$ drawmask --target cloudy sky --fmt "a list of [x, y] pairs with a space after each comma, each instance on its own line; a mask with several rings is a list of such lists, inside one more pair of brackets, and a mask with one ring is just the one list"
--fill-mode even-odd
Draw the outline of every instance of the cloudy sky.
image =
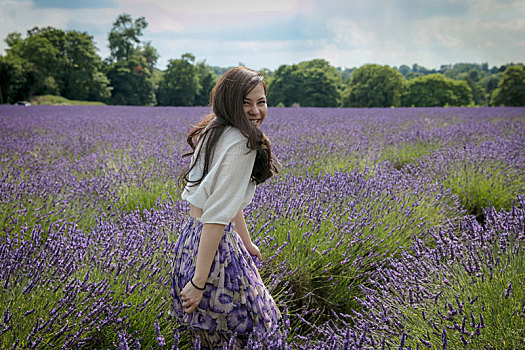
[[[150, 41], [160, 54], [158, 67], [164, 70], [170, 58], [179, 58], [183, 53], [190, 52], [200, 61], [205, 59], [208, 64], [226, 67], [242, 63], [257, 70], [264, 67], [274, 70], [281, 64], [291, 64], [315, 58], [324, 58], [334, 66], [357, 67], [367, 63], [387, 64], [393, 66], [418, 64], [430, 68], [459, 62], [486, 63], [494, 67], [511, 62], [525, 62], [525, 0], [254, 0], [0, 0], [0, 36], [4, 39], [9, 32], [17, 31], [25, 35], [26, 31], [35, 26], [51, 26], [67, 30], [86, 31], [93, 36], [102, 58], [108, 56], [107, 35], [118, 14], [129, 13], [134, 19], [143, 15], [149, 24], [143, 35], [143, 41]], [[4, 52], [6, 45], [2, 39], [0, 51]]]

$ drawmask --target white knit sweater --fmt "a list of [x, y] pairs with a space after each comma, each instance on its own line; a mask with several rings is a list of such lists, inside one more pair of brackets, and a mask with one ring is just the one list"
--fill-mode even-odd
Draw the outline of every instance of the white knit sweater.
[[[208, 173], [199, 185], [192, 187], [190, 182], [185, 186], [181, 198], [204, 211], [200, 219], [201, 223], [215, 223], [228, 225], [238, 212], [249, 204], [253, 198], [256, 185], [250, 179], [253, 166], [255, 161], [256, 151], [249, 149], [246, 144], [248, 139], [236, 128], [229, 126], [224, 130], [217, 143], [210, 164]], [[196, 165], [189, 174], [189, 180], [196, 180], [201, 177], [204, 164], [204, 149]], [[201, 143], [197, 147], [192, 160], [192, 165], [196, 155]]]

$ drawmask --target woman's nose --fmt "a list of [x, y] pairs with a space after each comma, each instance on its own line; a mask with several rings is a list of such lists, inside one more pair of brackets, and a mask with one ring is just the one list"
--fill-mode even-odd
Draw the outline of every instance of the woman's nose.
[[258, 110], [256, 106], [254, 105], [253, 104], [250, 108], [250, 113], [253, 114], [257, 114], [258, 112]]

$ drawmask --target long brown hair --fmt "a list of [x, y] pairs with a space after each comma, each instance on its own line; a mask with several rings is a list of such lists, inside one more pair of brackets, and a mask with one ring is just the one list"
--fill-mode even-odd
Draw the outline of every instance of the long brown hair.
[[209, 171], [210, 164], [213, 157], [215, 147], [222, 133], [227, 126], [232, 126], [238, 129], [247, 139], [247, 148], [257, 151], [255, 162], [251, 174], [251, 180], [258, 184], [262, 183], [278, 171], [274, 163], [269, 139], [256, 127], [251, 123], [245, 115], [243, 107], [244, 98], [258, 85], [262, 83], [266, 95], [267, 88], [261, 74], [246, 67], [241, 66], [230, 69], [222, 75], [211, 92], [210, 101], [212, 112], [204, 117], [187, 135], [187, 141], [192, 150], [182, 156], [185, 157], [193, 155], [196, 151], [197, 144], [205, 142], [203, 171], [201, 177], [196, 180], [189, 180], [189, 174], [196, 164], [202, 152], [203, 146], [199, 148], [191, 165], [183, 171], [182, 176], [183, 183], [192, 186], [199, 185]]

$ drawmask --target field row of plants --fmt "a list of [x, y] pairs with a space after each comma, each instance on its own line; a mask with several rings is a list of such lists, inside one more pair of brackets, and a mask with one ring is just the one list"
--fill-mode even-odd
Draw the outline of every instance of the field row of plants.
[[[525, 108], [291, 109], [271, 108], [263, 127], [284, 167], [282, 173], [257, 188], [253, 203], [246, 208], [247, 224], [264, 257], [259, 272], [285, 315], [279, 331], [268, 336], [254, 335], [249, 343], [251, 348], [288, 349], [519, 349], [525, 346]], [[174, 244], [188, 214], [188, 205], [180, 199], [178, 176], [185, 163], [180, 156], [188, 150], [184, 135], [209, 109], [197, 107], [164, 108], [87, 106], [0, 106], [0, 349], [76, 348], [119, 349], [154, 348], [191, 349], [188, 335], [166, 314], [170, 303], [169, 274]]]

